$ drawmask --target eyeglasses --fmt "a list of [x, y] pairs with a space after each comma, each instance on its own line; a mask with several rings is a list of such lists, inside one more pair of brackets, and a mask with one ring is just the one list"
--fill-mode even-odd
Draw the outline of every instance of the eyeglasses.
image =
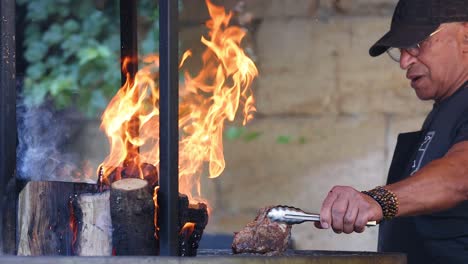
[[396, 48], [392, 47], [390, 48], [386, 51], [388, 55], [389, 55], [391, 59], [399, 63], [400, 61], [402, 52], [404, 51], [414, 57], [418, 57], [419, 56], [421, 52], [421, 48], [424, 42], [428, 41], [430, 38], [442, 30], [442, 28], [439, 28], [439, 29], [430, 34], [426, 39], [417, 44], [407, 48]]

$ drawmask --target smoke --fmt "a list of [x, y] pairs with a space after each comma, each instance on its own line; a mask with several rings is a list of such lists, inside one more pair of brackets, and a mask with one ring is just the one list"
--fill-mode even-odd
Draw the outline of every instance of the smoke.
[[19, 178], [27, 180], [40, 181], [85, 181], [89, 173], [87, 164], [80, 161], [80, 155], [71, 149], [71, 144], [75, 135], [73, 132], [76, 128], [76, 121], [70, 120], [66, 111], [57, 111], [47, 104], [37, 107], [31, 107], [21, 104], [17, 108], [18, 143], [17, 150], [17, 170]]

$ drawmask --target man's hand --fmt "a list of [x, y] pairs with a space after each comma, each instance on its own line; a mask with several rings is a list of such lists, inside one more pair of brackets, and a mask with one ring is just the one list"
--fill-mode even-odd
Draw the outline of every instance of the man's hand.
[[367, 221], [380, 221], [383, 217], [382, 209], [376, 201], [367, 195], [360, 192], [351, 187], [343, 186], [335, 186], [330, 191], [324, 201], [320, 213], [320, 223], [314, 224], [318, 228], [326, 229], [331, 226], [335, 233], [341, 233], [343, 232], [348, 234], [354, 231], [359, 233], [364, 232]]

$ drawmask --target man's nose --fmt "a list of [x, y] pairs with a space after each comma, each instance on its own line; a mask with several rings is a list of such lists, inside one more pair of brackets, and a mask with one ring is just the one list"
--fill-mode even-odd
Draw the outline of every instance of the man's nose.
[[400, 63], [400, 68], [404, 70], [408, 69], [410, 66], [416, 62], [417, 58], [413, 56], [405, 50], [403, 49], [401, 50]]

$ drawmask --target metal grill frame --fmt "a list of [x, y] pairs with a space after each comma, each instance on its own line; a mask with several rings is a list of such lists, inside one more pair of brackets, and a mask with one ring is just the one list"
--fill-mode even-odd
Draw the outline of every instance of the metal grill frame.
[[[158, 200], [161, 215], [160, 224], [160, 243], [162, 256], [178, 256], [178, 248], [177, 220], [178, 214], [178, 56], [178, 0], [159, 0], [160, 22], [160, 117], [160, 151], [161, 155], [160, 168], [160, 186]], [[0, 42], [2, 59], [0, 63], [0, 201], [0, 254], [16, 254], [16, 210], [17, 196], [15, 171], [16, 167], [16, 149], [17, 135], [16, 112], [16, 83], [15, 0], [1, 0], [0, 5]], [[120, 0], [121, 36], [121, 58], [129, 56], [137, 59], [137, 15], [136, 0]], [[138, 67], [137, 60], [128, 67], [130, 74], [134, 76]], [[126, 77], [122, 74], [122, 84]]]
[[15, 172], [16, 166], [16, 144], [17, 140], [16, 113], [16, 74], [15, 7], [15, 0], [2, 0], [0, 3], [0, 45], [1, 49], [0, 72], [0, 253], [9, 254], [15, 254], [16, 250], [16, 205], [17, 197]]

